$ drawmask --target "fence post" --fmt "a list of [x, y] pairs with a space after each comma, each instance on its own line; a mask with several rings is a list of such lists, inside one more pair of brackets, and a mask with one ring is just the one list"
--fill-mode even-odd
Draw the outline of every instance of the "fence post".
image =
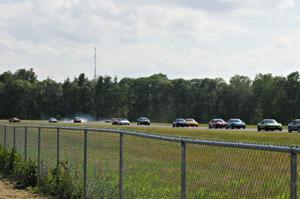
[[4, 125], [2, 126], [3, 130], [2, 128], [3, 132], [3, 137], [0, 139], [2, 139], [2, 143], [1, 143], [4, 147], [5, 138], [5, 134], [4, 136], [5, 132], [5, 126]]
[[290, 198], [293, 199], [298, 199], [297, 186], [297, 155], [292, 149], [291, 151], [291, 180], [290, 178], [291, 182], [290, 187], [291, 191]]
[[60, 128], [57, 128], [57, 163], [56, 168], [57, 166], [57, 170], [58, 172], [60, 157]]
[[14, 125], [13, 130], [13, 150], [16, 150], [16, 128]]
[[41, 127], [38, 127], [38, 158], [37, 163], [38, 161], [37, 174], [37, 185], [40, 186], [40, 176], [41, 170], [40, 166], [41, 168], [40, 157], [40, 149], [41, 133]]
[[87, 195], [87, 138], [88, 130], [86, 129], [84, 129], [84, 152], [83, 173], [83, 199], [86, 199]]
[[7, 140], [6, 142], [7, 136], [7, 128], [8, 127], [4, 126], [4, 148], [6, 148], [6, 144]]
[[186, 199], [186, 142], [182, 141], [181, 144], [181, 199]]
[[120, 130], [119, 137], [119, 156], [120, 154], [119, 159], [119, 198], [122, 199], [124, 198], [123, 191], [123, 175], [124, 173], [123, 169], [124, 159], [124, 135]]
[[24, 159], [26, 163], [27, 161], [27, 126], [25, 126], [25, 130], [24, 135], [25, 136], [24, 139]]

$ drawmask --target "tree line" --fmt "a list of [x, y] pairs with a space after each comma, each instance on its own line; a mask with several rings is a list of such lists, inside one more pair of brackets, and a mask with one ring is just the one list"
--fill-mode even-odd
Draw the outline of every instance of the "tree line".
[[248, 76], [235, 75], [227, 82], [221, 78], [210, 78], [186, 80], [182, 79], [169, 79], [165, 74], [155, 74], [148, 77], [134, 78], [124, 78], [119, 80], [110, 76], [100, 76], [96, 79], [89, 80], [83, 73], [72, 79], [68, 78], [63, 82], [57, 82], [49, 78], [39, 81], [33, 69], [20, 69], [13, 73], [9, 71], [0, 74], [0, 118], [19, 117], [23, 119], [48, 119], [48, 117], [69, 118], [82, 115], [88, 115], [97, 120], [115, 117], [125, 117], [134, 122], [139, 116], [147, 116], [154, 122], [170, 122], [175, 118], [180, 117], [184, 118], [191, 117], [200, 122], [206, 122], [213, 118], [240, 118], [248, 123], [256, 123], [263, 118], [274, 118], [285, 124], [295, 118], [300, 118], [300, 77], [299, 72], [293, 72], [286, 76], [273, 76], [269, 74], [257, 74], [253, 81]]

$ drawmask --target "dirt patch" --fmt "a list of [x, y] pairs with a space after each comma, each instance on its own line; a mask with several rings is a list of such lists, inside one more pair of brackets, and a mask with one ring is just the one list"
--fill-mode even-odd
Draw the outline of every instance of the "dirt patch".
[[14, 198], [15, 199], [49, 199], [48, 197], [40, 196], [42, 195], [35, 194], [29, 191], [15, 189], [13, 184], [8, 180], [0, 176], [0, 199], [10, 199]]

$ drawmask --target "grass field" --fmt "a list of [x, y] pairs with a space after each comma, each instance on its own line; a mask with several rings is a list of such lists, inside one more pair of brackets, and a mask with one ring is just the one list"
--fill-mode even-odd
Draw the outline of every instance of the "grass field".
[[[289, 183], [290, 155], [285, 153], [248, 150], [196, 145], [189, 144], [187, 148], [187, 182], [188, 198], [289, 198]], [[124, 149], [125, 162], [124, 167], [124, 189], [126, 198], [180, 198], [180, 145], [176, 143], [125, 136]], [[104, 133], [90, 132], [88, 136], [88, 192], [90, 198], [118, 198], [119, 139], [118, 135]], [[293, 145], [300, 143], [300, 133], [243, 131], [231, 130], [217, 130], [186, 128], [170, 128], [165, 124], [157, 124], [149, 127], [141, 127], [133, 125], [121, 129], [169, 135], [175, 135], [193, 137], [205, 139], [276, 144]], [[64, 130], [61, 133], [60, 145], [61, 149], [61, 161], [68, 161], [79, 187], [82, 182], [83, 142], [83, 132]], [[43, 129], [41, 140], [41, 153], [44, 170], [55, 165], [56, 161], [56, 130]], [[29, 129], [28, 150], [32, 158], [36, 158], [37, 129]], [[85, 123], [79, 124], [65, 123], [51, 124], [57, 126], [71, 126], [107, 128], [120, 128], [120, 127], [102, 123]], [[23, 130], [17, 127], [17, 145], [19, 152], [23, 153]], [[49, 125], [46, 121], [25, 121], [20, 124], [38, 124]], [[9, 132], [8, 143], [12, 144], [12, 128]]]
[[[95, 122], [76, 124], [68, 122], [49, 124], [48, 121], [42, 121], [26, 120], [21, 123], [16, 125], [27, 125], [68, 126], [82, 127], [101, 128], [110, 128], [128, 130], [150, 133], [156, 134], [177, 136], [190, 137], [201, 139], [228, 141], [238, 142], [253, 143], [271, 144], [284, 145], [290, 146], [291, 145], [300, 145], [300, 133], [295, 132], [291, 133], [275, 131], [273, 132], [271, 131], [267, 132], [263, 131], [259, 132], [255, 130], [256, 126], [254, 125], [248, 125], [248, 127], [252, 129], [248, 131], [234, 129], [234, 130], [199, 128], [170, 128], [171, 124], [163, 123], [156, 123], [150, 126], [137, 126], [134, 122], [129, 126], [113, 126], [113, 125], [101, 122]], [[5, 120], [0, 120], [0, 123], [5, 124], [10, 124]], [[207, 127], [207, 124], [200, 124], [201, 127]], [[284, 129], [288, 129], [285, 126]]]

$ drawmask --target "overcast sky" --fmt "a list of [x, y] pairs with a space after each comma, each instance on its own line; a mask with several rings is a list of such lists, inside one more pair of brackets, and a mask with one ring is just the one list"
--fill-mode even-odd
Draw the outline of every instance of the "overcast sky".
[[286, 0], [27, 0], [0, 0], [0, 73], [9, 70], [14, 71], [19, 68], [34, 68], [40, 79], [48, 77], [61, 81], [68, 77], [72, 78], [81, 73], [85, 73], [89, 78], [93, 78], [93, 55], [95, 45], [98, 51], [97, 64], [98, 75], [108, 75], [121, 77], [133, 77], [148, 76], [155, 73], [162, 73], [167, 74], [169, 78], [190, 78], [221, 77], [227, 80], [233, 75], [238, 74], [246, 75], [254, 78], [257, 73], [271, 73], [275, 75], [285, 75], [300, 69], [300, 1]]

